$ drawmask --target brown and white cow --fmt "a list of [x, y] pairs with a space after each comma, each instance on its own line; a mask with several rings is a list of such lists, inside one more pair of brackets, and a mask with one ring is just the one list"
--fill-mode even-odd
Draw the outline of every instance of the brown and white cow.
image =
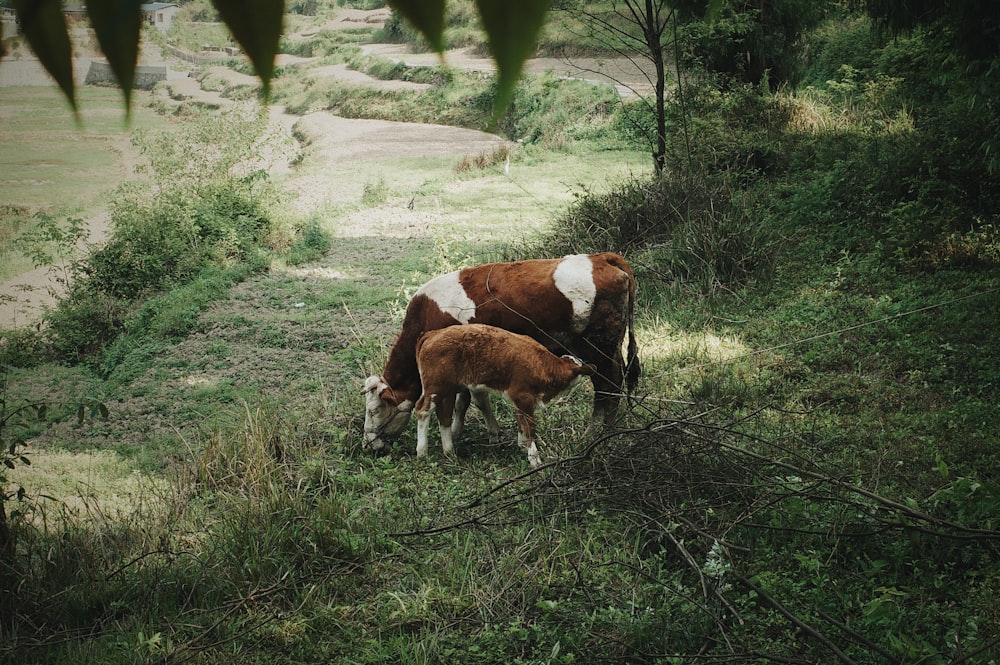
[[[493, 263], [467, 268], [433, 278], [418, 289], [407, 306], [403, 324], [381, 375], [367, 378], [364, 388], [366, 408], [364, 447], [378, 451], [405, 429], [421, 389], [416, 360], [416, 342], [424, 332], [460, 324], [481, 323], [530, 336], [557, 354], [571, 354], [597, 369], [591, 378], [594, 388], [594, 418], [609, 424], [614, 419], [624, 387], [631, 391], [639, 377], [636, 343], [632, 326], [636, 286], [631, 266], [616, 252], [504, 263]], [[453, 426], [456, 433], [461, 431], [469, 394], [460, 395]], [[481, 409], [489, 409], [485, 393], [471, 395]], [[627, 331], [628, 335], [627, 364], [623, 361], [621, 347]]]
[[[536, 468], [541, 462], [535, 440], [535, 409], [548, 403], [571, 387], [578, 377], [593, 375], [597, 368], [569, 355], [557, 356], [531, 337], [480, 324], [459, 325], [424, 333], [417, 341], [416, 358], [423, 391], [415, 406], [417, 417], [417, 457], [426, 456], [428, 449], [428, 433], [431, 411], [436, 412], [440, 428], [443, 453], [453, 455], [452, 419], [457, 397], [465, 388], [478, 393], [485, 389], [506, 395], [514, 404], [519, 433], [518, 444], [526, 451], [530, 465]], [[494, 420], [490, 427], [499, 429]]]

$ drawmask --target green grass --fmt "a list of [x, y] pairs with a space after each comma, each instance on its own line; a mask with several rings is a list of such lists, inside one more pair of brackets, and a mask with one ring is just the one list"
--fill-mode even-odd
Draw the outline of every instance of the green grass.
[[[18, 546], [25, 565], [11, 612], [18, 630], [0, 648], [0, 662], [421, 662], [515, 663], [673, 662], [715, 659], [833, 663], [832, 643], [854, 662], [992, 662], [1000, 629], [1000, 567], [995, 548], [1000, 487], [996, 464], [998, 276], [988, 264], [959, 269], [891, 259], [876, 248], [815, 230], [784, 197], [794, 178], [749, 211], [737, 236], [764, 225], [783, 239], [754, 273], [709, 272], [709, 280], [685, 277], [719, 245], [702, 242], [732, 201], [691, 186], [666, 191], [663, 201], [709, 212], [679, 235], [654, 235], [670, 216], [644, 217], [656, 244], [629, 252], [639, 280], [637, 327], [644, 370], [635, 405], [618, 431], [588, 428], [590, 389], [584, 384], [540, 414], [541, 454], [565, 463], [532, 476], [516, 445], [489, 446], [476, 413], [453, 461], [434, 444], [427, 459], [415, 458], [413, 426], [385, 458], [360, 452], [361, 378], [380, 369], [410, 292], [428, 277], [466, 264], [628, 238], [618, 217], [635, 197], [612, 198], [605, 220], [579, 222], [576, 202], [648, 175], [648, 156], [637, 152], [532, 144], [512, 153], [509, 174], [495, 161], [471, 171], [452, 159], [405, 158], [333, 166], [324, 174], [340, 188], [311, 221], [332, 236], [329, 248], [308, 263], [276, 262], [270, 272], [241, 281], [203, 278], [147, 302], [133, 314], [135, 329], [109, 354], [104, 379], [86, 365], [11, 371], [6, 391], [12, 402], [40, 395], [68, 403], [83, 393], [107, 402], [111, 417], [78, 423], [66, 408], [30, 430], [38, 475], [17, 476], [39, 488]], [[406, 238], [365, 235], [357, 222], [407, 214], [443, 210], [433, 227], [413, 227]], [[88, 468], [87, 485], [47, 483], [75, 468]], [[805, 188], [827, 220], [852, 223]], [[511, 408], [497, 407], [505, 438], [514, 439]], [[682, 240], [690, 251], [681, 258], [669, 251]], [[307, 158], [298, 175], [319, 175]]]
[[79, 91], [80, 121], [76, 121], [57, 90], [47, 87], [5, 88], [3, 105], [0, 109], [0, 170], [4, 175], [4, 204], [46, 209], [58, 200], [72, 213], [92, 206], [124, 177], [130, 176], [120, 164], [122, 147], [128, 145], [129, 131], [141, 127], [165, 127], [168, 121], [144, 110], [143, 104], [148, 95], [138, 91], [133, 102], [133, 113], [130, 119], [125, 114], [121, 93], [113, 89], [85, 87]]
[[80, 112], [77, 122], [60, 93], [55, 87], [10, 87], [4, 89], [4, 100], [0, 110], [0, 171], [3, 187], [0, 222], [0, 282], [35, 266], [9, 243], [22, 232], [32, 229], [31, 218], [36, 212], [47, 212], [60, 217], [87, 216], [104, 207], [111, 191], [124, 179], [135, 177], [129, 168], [136, 158], [125, 158], [123, 151], [129, 150], [129, 134], [135, 128], [167, 128], [169, 121], [145, 108], [150, 94], [139, 91], [134, 94], [132, 115], [126, 116], [121, 92], [108, 88], [83, 87], [78, 91]]

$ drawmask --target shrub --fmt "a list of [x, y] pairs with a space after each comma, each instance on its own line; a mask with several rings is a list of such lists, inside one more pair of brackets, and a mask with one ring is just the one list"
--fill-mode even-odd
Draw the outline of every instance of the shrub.
[[505, 114], [498, 126], [510, 139], [553, 147], [575, 140], [588, 140], [603, 148], [620, 147], [624, 138], [618, 134], [611, 114], [615, 106], [615, 96], [610, 86], [598, 86], [587, 82], [561, 79], [550, 73], [541, 75], [523, 77]]
[[311, 219], [301, 228], [296, 233], [292, 244], [288, 251], [286, 260], [289, 265], [298, 265], [321, 258], [332, 247], [332, 236], [324, 229], [319, 221], [315, 219]]
[[[989, 241], [980, 247], [971, 246], [984, 238], [978, 231], [1000, 211], [997, 158], [998, 120], [987, 99], [995, 98], [1000, 83], [996, 68], [939, 56], [945, 49], [940, 36], [919, 30], [877, 48], [864, 33], [864, 22], [857, 22], [845, 33], [830, 32], [814, 67], [812, 96], [837, 111], [837, 121], [816, 129], [816, 135], [790, 161], [806, 183], [801, 189], [810, 191], [809, 208], [798, 208], [798, 218], [841, 234], [851, 250], [878, 248], [884, 260], [918, 266], [989, 264]], [[822, 85], [817, 82], [823, 73], [827, 77]]]
[[403, 62], [394, 61], [387, 58], [369, 56], [364, 58], [359, 57], [354, 59], [349, 63], [351, 67], [380, 80], [394, 80], [433, 85], [443, 85], [451, 81], [453, 77], [449, 71], [439, 66], [410, 66]]
[[0, 240], [0, 255], [4, 254], [12, 249], [12, 241], [17, 237], [20, 230], [25, 227], [29, 226], [32, 220], [32, 213], [30, 208], [24, 206], [9, 204], [0, 204]]
[[818, 25], [822, 16], [821, 4], [798, 0], [778, 0], [762, 5], [750, 2], [727, 3], [714, 22], [703, 22], [703, 9], [697, 8], [699, 3], [686, 1], [680, 3], [682, 12], [695, 19], [682, 26], [682, 45], [681, 61], [688, 65], [697, 63], [706, 70], [725, 74], [745, 83], [780, 86], [798, 79], [800, 38]]
[[515, 151], [510, 143], [502, 143], [489, 150], [486, 150], [475, 155], [464, 155], [454, 169], [456, 173], [466, 173], [484, 170], [500, 164], [508, 164]]
[[697, 284], [706, 290], [769, 277], [774, 267], [779, 239], [754, 194], [735, 190], [730, 174], [723, 174], [688, 177], [676, 171], [669, 171], [648, 181], [633, 181], [605, 195], [584, 195], [579, 197], [548, 238], [544, 239], [539, 253], [551, 254], [613, 250], [628, 254], [642, 252], [646, 262], [664, 279]]
[[389, 187], [384, 177], [379, 176], [377, 180], [373, 182], [369, 181], [364, 186], [362, 196], [362, 203], [367, 206], [372, 207], [383, 204], [388, 200], [389, 192]]
[[[232, 113], [219, 117], [200, 118], [169, 136], [137, 133], [135, 140], [149, 157], [159, 188], [151, 193], [140, 185], [126, 183], [115, 192], [110, 205], [113, 233], [106, 244], [74, 264], [68, 293], [47, 316], [47, 332], [56, 357], [76, 362], [106, 347], [121, 331], [124, 324], [147, 299], [167, 289], [190, 283], [204, 273], [236, 267], [243, 274], [266, 268], [273, 225], [265, 207], [272, 195], [265, 175], [258, 171], [247, 171], [246, 166], [255, 156], [251, 149], [264, 135], [267, 121], [261, 115]], [[161, 316], [158, 323], [175, 334], [188, 328], [192, 312], [185, 310], [174, 323]], [[143, 330], [129, 332], [142, 336]]]
[[129, 312], [130, 304], [128, 300], [83, 288], [73, 288], [46, 317], [47, 328], [46, 335], [50, 349], [57, 358], [72, 362], [78, 362], [99, 351], [117, 336]]
[[17, 329], [3, 330], [0, 336], [0, 366], [19, 367], [30, 367], [44, 361], [48, 354], [43, 335], [34, 329], [21, 328]]
[[846, 17], [837, 15], [828, 19], [814, 33], [810, 38], [806, 65], [801, 84], [803, 86], [823, 86], [827, 81], [836, 77], [837, 73], [844, 64], [859, 72], [866, 78], [873, 73], [875, 57], [879, 49], [877, 37], [870, 20], [864, 16]]

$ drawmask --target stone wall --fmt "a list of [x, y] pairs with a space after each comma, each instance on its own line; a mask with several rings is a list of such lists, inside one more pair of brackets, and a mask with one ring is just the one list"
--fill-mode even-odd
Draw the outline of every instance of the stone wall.
[[238, 49], [226, 50], [210, 53], [193, 53], [173, 46], [168, 44], [163, 49], [174, 57], [196, 64], [205, 64], [223, 62], [228, 61], [239, 54]]
[[[163, 65], [137, 65], [135, 73], [134, 87], [138, 89], [148, 89], [153, 87], [156, 83], [167, 79], [167, 67]], [[98, 60], [92, 60], [85, 80], [85, 84], [118, 84], [110, 66], [106, 61]]]

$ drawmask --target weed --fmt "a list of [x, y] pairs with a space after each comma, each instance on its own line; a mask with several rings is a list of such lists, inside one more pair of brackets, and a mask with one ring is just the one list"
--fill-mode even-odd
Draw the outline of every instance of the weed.
[[330, 234], [317, 219], [311, 219], [300, 229], [296, 232], [293, 242], [286, 255], [288, 265], [299, 265], [319, 259], [332, 247], [332, 238]]
[[466, 173], [485, 170], [501, 164], [505, 165], [505, 170], [509, 169], [510, 160], [515, 151], [509, 143], [504, 143], [497, 146], [491, 150], [480, 153], [474, 156], [466, 156], [461, 159], [455, 168], [456, 173]]
[[380, 176], [375, 182], [365, 183], [361, 200], [364, 205], [371, 207], [385, 203], [388, 199], [389, 191], [388, 185], [384, 178]]

